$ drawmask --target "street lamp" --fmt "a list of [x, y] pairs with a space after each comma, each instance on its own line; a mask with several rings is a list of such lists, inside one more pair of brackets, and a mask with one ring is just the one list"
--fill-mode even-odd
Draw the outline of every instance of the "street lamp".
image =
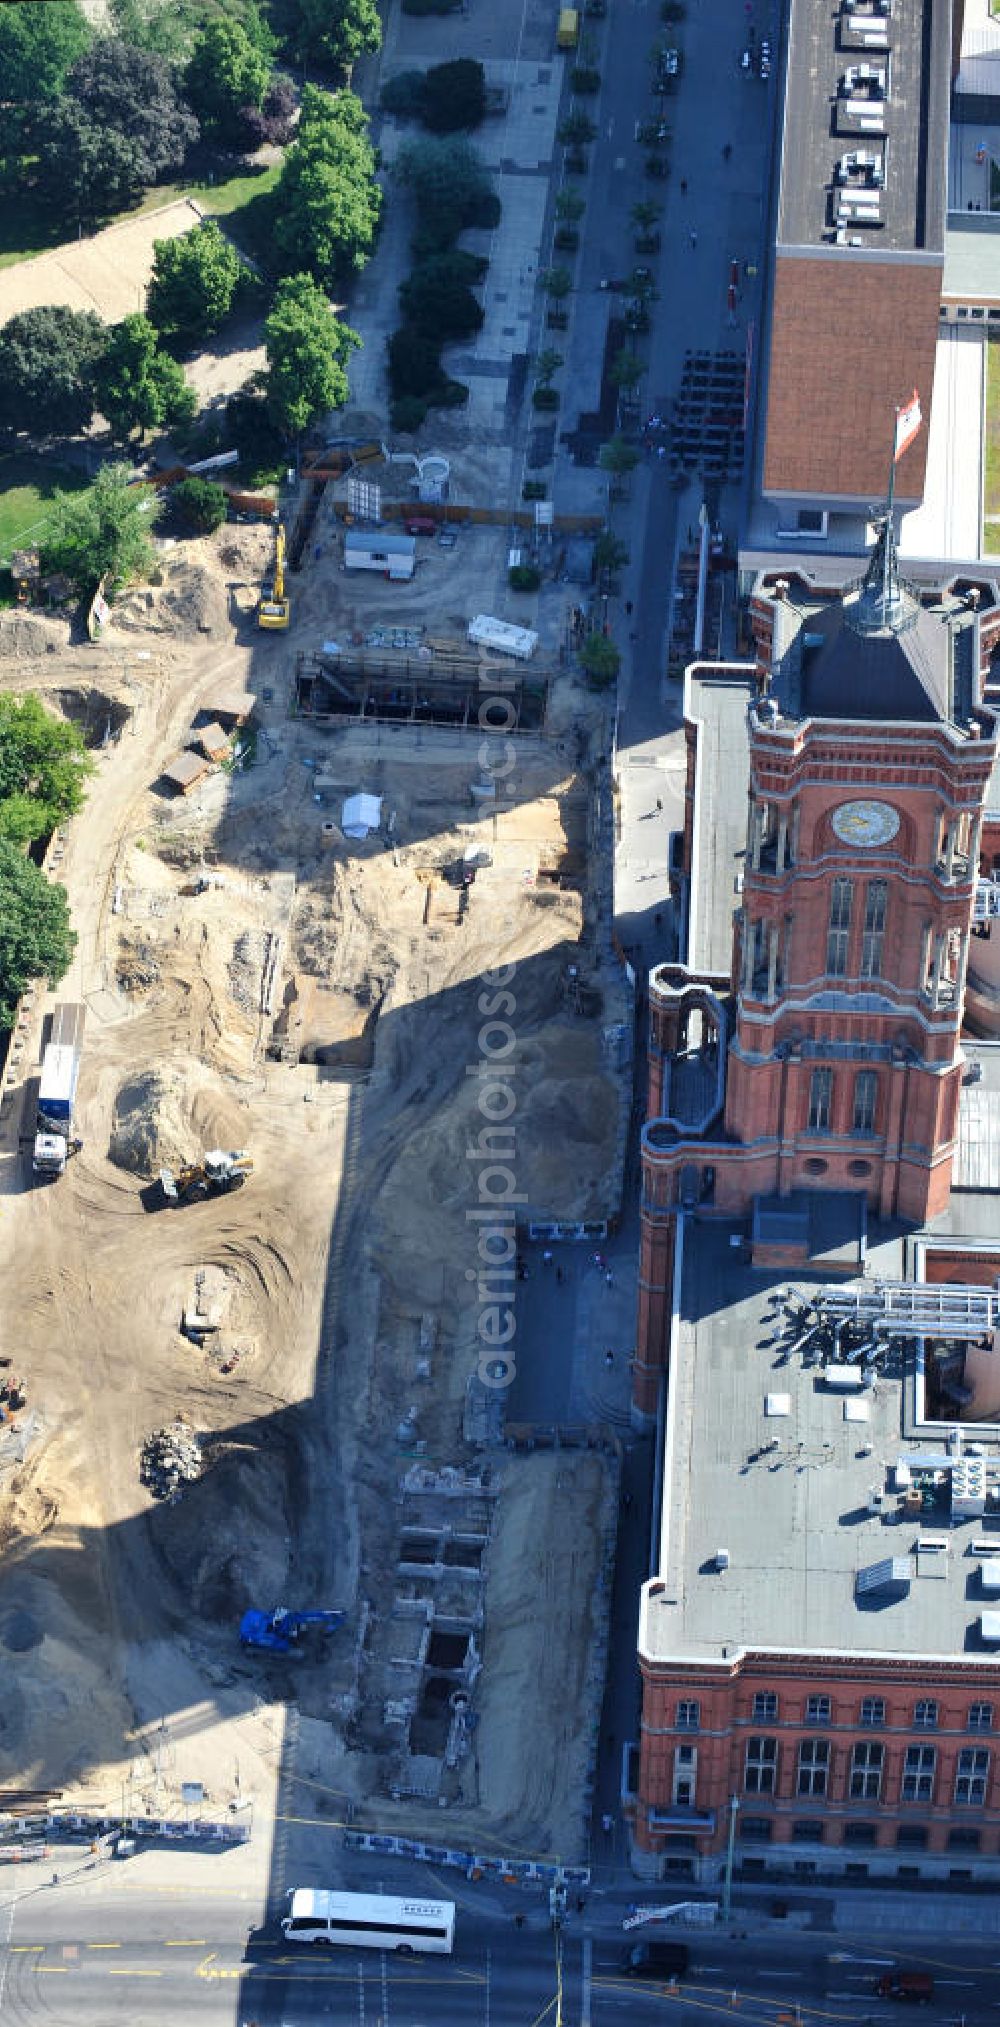
[[736, 1820], [740, 1804], [738, 1796], [734, 1794], [730, 1797], [729, 1807], [730, 1811], [727, 1844], [723, 1891], [722, 1918], [724, 1922], [728, 1922], [730, 1915]]

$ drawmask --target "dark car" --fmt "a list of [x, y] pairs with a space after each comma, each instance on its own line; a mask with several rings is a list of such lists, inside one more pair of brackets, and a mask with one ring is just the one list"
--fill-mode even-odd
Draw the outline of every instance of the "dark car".
[[672, 1977], [685, 1973], [689, 1963], [689, 1951], [686, 1945], [672, 1942], [652, 1941], [630, 1945], [623, 1953], [620, 1966], [625, 1975], [655, 1979]]
[[438, 524], [432, 517], [423, 517], [418, 516], [408, 518], [404, 525], [406, 534], [416, 537], [422, 536], [431, 537], [436, 535]]
[[929, 1973], [918, 1971], [894, 1970], [881, 1975], [877, 1985], [877, 1993], [879, 1997], [917, 2004], [930, 2004], [934, 1994], [934, 1980]]

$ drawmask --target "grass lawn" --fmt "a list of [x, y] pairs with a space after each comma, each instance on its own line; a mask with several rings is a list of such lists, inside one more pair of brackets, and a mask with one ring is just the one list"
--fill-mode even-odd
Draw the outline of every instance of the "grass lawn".
[[51, 501], [57, 492], [82, 490], [87, 484], [86, 476], [75, 468], [58, 466], [30, 453], [15, 453], [0, 457], [0, 559], [8, 563], [14, 548], [34, 546], [46, 523], [46, 503]]
[[[196, 179], [175, 184], [159, 185], [148, 191], [139, 206], [102, 222], [110, 225], [191, 195], [205, 211], [226, 219], [227, 227], [238, 241], [244, 236], [248, 252], [253, 252], [254, 203], [272, 192], [280, 175], [280, 163], [265, 167], [246, 169], [223, 180]], [[10, 197], [0, 206], [0, 268], [7, 267], [66, 242], [67, 235], [66, 219], [54, 219], [29, 190]]]

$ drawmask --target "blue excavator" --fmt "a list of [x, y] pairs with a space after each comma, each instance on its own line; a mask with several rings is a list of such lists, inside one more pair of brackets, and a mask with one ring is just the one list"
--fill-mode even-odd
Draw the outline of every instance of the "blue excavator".
[[270, 1611], [250, 1607], [244, 1614], [240, 1624], [240, 1643], [247, 1649], [279, 1655], [303, 1657], [304, 1649], [299, 1643], [303, 1634], [313, 1629], [322, 1637], [332, 1634], [344, 1621], [346, 1614], [339, 1610], [318, 1610], [296, 1611], [283, 1607], [277, 1607]]

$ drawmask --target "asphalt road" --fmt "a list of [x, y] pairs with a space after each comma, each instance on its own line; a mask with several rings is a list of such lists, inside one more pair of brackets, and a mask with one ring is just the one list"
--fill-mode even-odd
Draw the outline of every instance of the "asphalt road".
[[935, 2000], [920, 2013], [926, 2027], [979, 2026], [1000, 2014], [1000, 1948], [994, 1938], [953, 1940], [894, 1957], [883, 1948], [772, 1923], [733, 1931], [685, 1932], [692, 1962], [678, 1989], [621, 1974], [623, 1896], [592, 1900], [583, 1915], [572, 1915], [558, 1951], [543, 1909], [532, 1908], [523, 1929], [515, 1930], [510, 1912], [474, 1913], [461, 1903], [453, 1958], [383, 1958], [375, 1952], [289, 1950], [275, 1930], [247, 1933], [247, 1904], [239, 1897], [214, 1897], [199, 1888], [197, 1861], [191, 1861], [191, 1897], [133, 1886], [119, 1867], [77, 1886], [44, 1887], [0, 1900], [0, 2022], [23, 2026], [168, 2027], [188, 2019], [210, 2027], [298, 2027], [298, 2023], [327, 2021], [371, 2027], [539, 2027], [546, 2021], [572, 2027], [616, 2027], [649, 2021], [688, 2027], [734, 2013], [763, 2027], [792, 2027], [798, 2006], [802, 2027], [856, 2027], [897, 2018], [896, 2009], [872, 1993], [880, 1969], [896, 1961], [929, 1969], [936, 1980]]

